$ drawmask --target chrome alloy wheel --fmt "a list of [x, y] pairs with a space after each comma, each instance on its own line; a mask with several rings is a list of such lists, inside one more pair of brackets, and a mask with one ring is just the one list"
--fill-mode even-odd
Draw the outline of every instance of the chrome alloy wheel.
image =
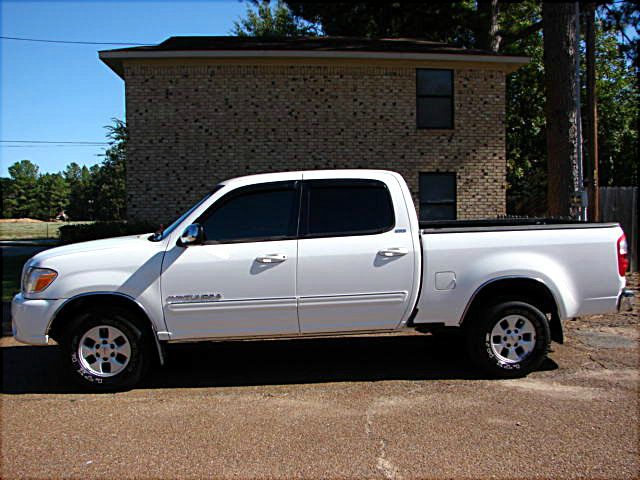
[[130, 360], [131, 354], [131, 346], [129, 341], [125, 334], [117, 328], [107, 325], [102, 325], [91, 328], [83, 335], [79, 343], [78, 350], [78, 356], [82, 366], [96, 376], [105, 377], [110, 377], [118, 374], [126, 367]]
[[491, 349], [494, 355], [500, 360], [506, 363], [517, 363], [527, 358], [535, 348], [536, 342], [535, 328], [530, 320], [521, 315], [514, 314], [503, 317], [496, 323], [491, 332]]

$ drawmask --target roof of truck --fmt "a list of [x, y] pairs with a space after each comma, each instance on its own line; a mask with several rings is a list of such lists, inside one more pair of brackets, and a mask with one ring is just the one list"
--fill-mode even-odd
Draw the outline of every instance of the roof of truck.
[[399, 173], [388, 170], [374, 169], [333, 169], [329, 170], [315, 170], [293, 171], [257, 174], [231, 178], [220, 182], [221, 185], [227, 185], [248, 184], [272, 182], [302, 179], [306, 177], [321, 178], [367, 178], [378, 177], [382, 175], [391, 175], [395, 177], [401, 177]]

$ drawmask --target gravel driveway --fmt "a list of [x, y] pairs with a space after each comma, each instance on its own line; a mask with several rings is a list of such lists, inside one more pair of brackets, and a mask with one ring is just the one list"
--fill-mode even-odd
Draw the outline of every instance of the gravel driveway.
[[[112, 478], [151, 477], [245, 477], [276, 478], [302, 477], [377, 478], [452, 477], [637, 478], [640, 474], [639, 430], [639, 329], [637, 308], [631, 313], [591, 317], [565, 322], [566, 345], [556, 345], [542, 369], [521, 380], [486, 380], [466, 365], [461, 346], [426, 335], [403, 335], [315, 340], [248, 342], [221, 344], [175, 345], [169, 349], [169, 365], [153, 374], [140, 388], [126, 393], [96, 395], [78, 392], [57, 373], [57, 347], [22, 347], [9, 338], [1, 339], [3, 366], [1, 478], [47, 477]], [[638, 275], [631, 281], [637, 292]]]

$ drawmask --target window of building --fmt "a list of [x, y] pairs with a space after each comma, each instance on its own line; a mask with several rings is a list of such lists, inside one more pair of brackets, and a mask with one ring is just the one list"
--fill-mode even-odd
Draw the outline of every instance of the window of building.
[[456, 220], [456, 173], [420, 173], [419, 180], [420, 216], [420, 220]]
[[230, 243], [278, 240], [296, 237], [298, 216], [299, 195], [294, 182], [277, 182], [272, 184], [265, 184], [238, 189], [213, 204], [209, 212], [204, 213], [198, 223], [202, 224], [206, 243]]
[[444, 129], [452, 129], [454, 120], [453, 83], [453, 71], [440, 69], [419, 69], [416, 71], [417, 117], [417, 128]]
[[303, 235], [309, 237], [336, 236], [376, 234], [390, 230], [395, 224], [394, 212], [391, 197], [385, 183], [373, 180], [344, 179], [346, 180], [313, 180], [304, 182], [302, 228]]

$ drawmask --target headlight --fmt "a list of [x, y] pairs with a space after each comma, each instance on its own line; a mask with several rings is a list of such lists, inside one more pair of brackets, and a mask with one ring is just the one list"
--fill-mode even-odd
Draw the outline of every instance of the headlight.
[[34, 293], [39, 293], [45, 290], [56, 278], [58, 274], [54, 270], [43, 268], [30, 268], [26, 273], [23, 282], [23, 290], [25, 294]]

